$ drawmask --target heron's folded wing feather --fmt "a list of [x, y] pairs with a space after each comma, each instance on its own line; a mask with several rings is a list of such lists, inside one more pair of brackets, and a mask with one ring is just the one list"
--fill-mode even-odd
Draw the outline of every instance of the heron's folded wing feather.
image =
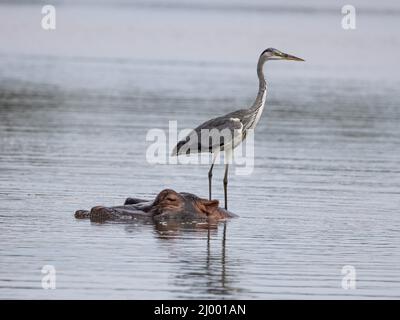
[[179, 141], [173, 152], [174, 155], [181, 154], [185, 154], [203, 152], [212, 152], [220, 149], [228, 144], [233, 142], [236, 137], [241, 136], [243, 125], [239, 118], [223, 116], [217, 118], [211, 119], [200, 125], [187, 135], [183, 140]]

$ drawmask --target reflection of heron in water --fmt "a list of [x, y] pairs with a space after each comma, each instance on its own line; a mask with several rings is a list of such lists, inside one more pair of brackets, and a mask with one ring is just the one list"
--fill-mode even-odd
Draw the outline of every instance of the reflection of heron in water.
[[[138, 221], [126, 223], [126, 231], [130, 233], [144, 232], [143, 230], [149, 231], [149, 227], [155, 231], [154, 234], [164, 244], [170, 244], [172, 247], [169, 253], [172, 257], [169, 261], [178, 266], [178, 272], [174, 277], [174, 286], [179, 287], [180, 294], [178, 298], [184, 297], [185, 298], [194, 296], [198, 297], [202, 295], [228, 297], [242, 290], [233, 286], [235, 274], [229, 274], [227, 255], [227, 226], [228, 222], [223, 222], [222, 238], [221, 247], [219, 248], [219, 242], [215, 241], [218, 237], [218, 230], [222, 223], [197, 223], [193, 221], [193, 223], [169, 220], [170, 221], [156, 223], [147, 221]], [[206, 247], [203, 246], [205, 237], [207, 237], [207, 242]], [[175, 239], [185, 239], [185, 241], [168, 241]], [[184, 250], [183, 254], [180, 250]]]
[[[225, 265], [226, 245], [226, 236], [227, 224], [228, 223], [224, 222], [223, 235], [222, 243], [221, 262], [221, 287], [225, 289], [225, 285], [226, 271]], [[207, 265], [209, 269], [210, 261], [210, 241], [211, 239], [210, 234], [210, 230], [208, 230], [207, 245]]]
[[[186, 298], [196, 296], [210, 295], [215, 296], [228, 297], [241, 290], [232, 284], [234, 275], [227, 272], [227, 260], [227, 222], [223, 222], [222, 239], [220, 250], [216, 250], [219, 246], [219, 242], [213, 241], [213, 236], [218, 236], [218, 225], [214, 224], [203, 225], [203, 228], [195, 230], [203, 233], [207, 232], [207, 243], [205, 256], [201, 255], [197, 250], [192, 260], [189, 255], [185, 255], [177, 262], [183, 264], [179, 268], [183, 273], [176, 276], [176, 285], [182, 288], [187, 288], [180, 298]], [[164, 239], [166, 238], [165, 234], [159, 235]], [[186, 227], [183, 232], [190, 232]]]
[[[268, 48], [262, 52], [259, 58], [257, 66], [257, 73], [259, 81], [259, 88], [258, 93], [254, 102], [248, 109], [243, 109], [232, 112], [222, 116], [211, 119], [198, 126], [184, 139], [178, 142], [173, 151], [173, 155], [207, 152], [213, 153], [213, 160], [208, 174], [209, 182], [209, 200], [211, 200], [211, 188], [212, 172], [216, 157], [220, 151], [225, 151], [225, 172], [223, 181], [224, 189], [225, 209], [227, 209], [227, 194], [228, 172], [229, 160], [232, 156], [233, 149], [239, 145], [245, 138], [248, 130], [256, 127], [264, 108], [267, 94], [267, 86], [263, 71], [264, 62], [271, 60], [285, 60], [304, 61], [303, 59], [287, 54], [273, 48]], [[229, 132], [229, 134], [220, 134], [223, 132]]]

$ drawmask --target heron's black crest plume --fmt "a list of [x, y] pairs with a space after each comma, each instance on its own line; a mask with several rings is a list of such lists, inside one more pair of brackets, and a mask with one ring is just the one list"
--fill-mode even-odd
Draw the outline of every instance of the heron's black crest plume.
[[261, 54], [262, 55], [267, 52], [273, 52], [277, 50], [273, 48], [268, 48], [264, 50]]

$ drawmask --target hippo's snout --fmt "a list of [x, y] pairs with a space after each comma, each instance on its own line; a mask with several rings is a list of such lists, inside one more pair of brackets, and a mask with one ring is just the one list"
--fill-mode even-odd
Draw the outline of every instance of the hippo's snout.
[[78, 219], [82, 219], [89, 218], [90, 216], [90, 212], [87, 210], [77, 210], [75, 213], [75, 218]]
[[102, 206], [95, 206], [97, 207], [93, 207], [90, 212], [90, 216], [91, 220], [107, 220], [115, 218], [116, 214], [115, 210], [112, 208], [110, 208]]

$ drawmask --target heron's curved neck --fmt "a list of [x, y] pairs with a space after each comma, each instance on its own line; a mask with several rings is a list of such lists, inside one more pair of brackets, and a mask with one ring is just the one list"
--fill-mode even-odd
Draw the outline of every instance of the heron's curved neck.
[[257, 73], [259, 81], [259, 91], [264, 91], [266, 88], [266, 81], [264, 75], [263, 69], [265, 61], [264, 59], [260, 58], [257, 65]]
[[263, 70], [264, 64], [266, 60], [261, 58], [260, 58], [257, 65], [257, 73], [259, 81], [259, 88], [257, 96], [255, 101], [253, 105], [250, 109], [261, 109], [262, 112], [265, 102], [267, 86]]

